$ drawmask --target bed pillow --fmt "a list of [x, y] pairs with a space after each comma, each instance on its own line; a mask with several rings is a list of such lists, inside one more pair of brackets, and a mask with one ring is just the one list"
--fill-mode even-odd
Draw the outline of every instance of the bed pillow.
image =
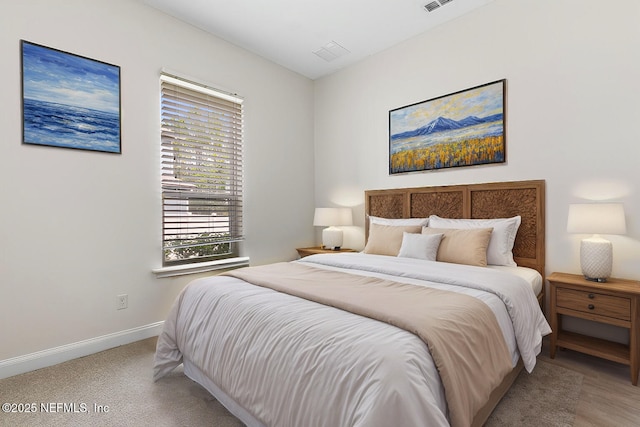
[[399, 219], [391, 218], [385, 218], [373, 216], [369, 216], [369, 220], [370, 224], [376, 224], [398, 226], [427, 226], [428, 224], [429, 218], [397, 218]]
[[423, 227], [418, 225], [400, 226], [395, 226], [372, 223], [370, 226], [368, 240], [363, 252], [370, 254], [397, 256], [401, 246], [404, 232], [413, 233], [420, 233]]
[[518, 229], [521, 223], [521, 216], [516, 216], [511, 218], [489, 219], [459, 219], [441, 218], [432, 214], [429, 218], [429, 226], [440, 228], [471, 229], [476, 228], [485, 228], [492, 227], [493, 230], [487, 251], [487, 264], [492, 265], [498, 265], [515, 267], [517, 265], [514, 260], [512, 251]]
[[437, 261], [486, 267], [487, 265], [487, 249], [493, 228], [459, 229], [423, 227], [422, 234], [443, 234], [437, 254]]
[[398, 254], [398, 257], [404, 257], [435, 261], [437, 257], [438, 248], [443, 235], [441, 234], [421, 234], [404, 232], [401, 247]]

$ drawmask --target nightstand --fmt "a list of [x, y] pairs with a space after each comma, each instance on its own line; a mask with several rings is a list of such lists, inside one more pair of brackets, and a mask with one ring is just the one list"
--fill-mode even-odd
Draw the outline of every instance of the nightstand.
[[338, 250], [325, 249], [319, 246], [319, 247], [298, 248], [296, 249], [300, 257], [302, 258], [310, 255], [324, 253], [337, 253], [354, 252], [358, 251], [352, 249], [342, 248]]
[[[553, 273], [547, 277], [550, 283], [550, 320], [552, 330], [550, 356], [554, 359], [557, 348], [566, 348], [624, 364], [629, 365], [632, 384], [637, 386], [640, 361], [640, 281], [611, 278], [605, 283], [587, 281], [583, 276], [563, 273]], [[562, 319], [565, 315], [629, 329], [629, 346], [602, 339], [562, 330]]]

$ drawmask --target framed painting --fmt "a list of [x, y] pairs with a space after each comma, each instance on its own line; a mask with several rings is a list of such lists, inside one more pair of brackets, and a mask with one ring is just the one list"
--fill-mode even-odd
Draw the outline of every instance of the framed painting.
[[506, 79], [496, 81], [389, 111], [389, 174], [394, 174], [505, 162], [505, 89]]
[[121, 154], [120, 67], [36, 44], [21, 40], [22, 74], [23, 143]]

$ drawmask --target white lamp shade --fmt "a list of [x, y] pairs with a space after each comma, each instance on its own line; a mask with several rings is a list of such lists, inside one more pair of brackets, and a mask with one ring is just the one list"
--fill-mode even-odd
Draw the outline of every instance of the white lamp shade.
[[574, 233], [595, 234], [591, 237], [581, 240], [580, 253], [581, 267], [583, 275], [589, 280], [604, 282], [610, 277], [612, 269], [612, 243], [602, 238], [597, 234], [626, 234], [626, 226], [623, 205], [619, 203], [592, 203], [590, 204], [570, 204], [569, 209], [567, 228], [568, 233]]
[[624, 209], [622, 203], [590, 203], [586, 204], [570, 204], [567, 225], [567, 232], [572, 233], [595, 234], [626, 234], [626, 227]]
[[352, 217], [352, 210], [349, 208], [316, 208], [313, 223], [314, 226], [347, 226], [353, 224]]

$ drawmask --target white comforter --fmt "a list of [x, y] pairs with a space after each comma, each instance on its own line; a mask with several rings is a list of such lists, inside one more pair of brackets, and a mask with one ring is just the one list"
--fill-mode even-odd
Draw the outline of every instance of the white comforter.
[[[250, 425], [284, 426], [448, 426], [447, 406], [439, 376], [426, 346], [420, 338], [394, 326], [223, 276], [194, 280], [179, 297], [170, 313], [158, 342], [154, 371], [154, 379], [161, 378], [182, 362], [196, 366], [203, 376], [201, 380], [215, 384], [215, 389], [234, 401], [229, 409]], [[475, 267], [410, 259], [352, 253], [309, 256], [299, 261], [323, 268], [330, 268], [465, 293], [485, 301], [495, 313], [513, 357], [514, 367], [520, 355], [528, 371], [532, 370], [544, 336], [551, 331], [528, 284], [522, 279], [504, 272]]]

